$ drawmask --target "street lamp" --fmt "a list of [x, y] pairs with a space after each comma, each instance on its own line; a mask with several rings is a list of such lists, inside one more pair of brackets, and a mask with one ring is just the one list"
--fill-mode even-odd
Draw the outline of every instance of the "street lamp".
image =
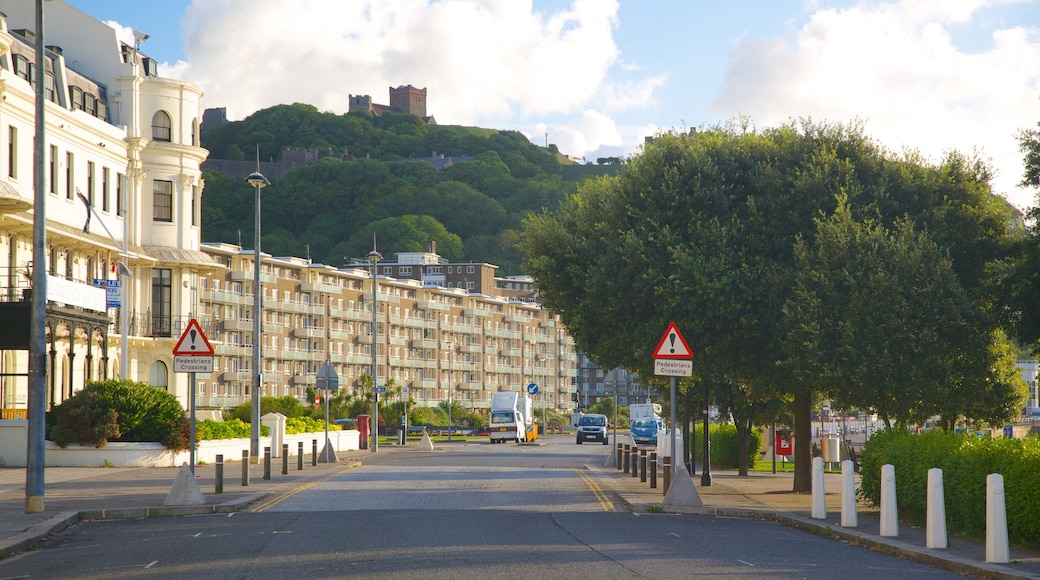
[[367, 257], [371, 264], [372, 286], [372, 305], [373, 309], [372, 314], [372, 385], [373, 397], [372, 412], [373, 422], [372, 427], [373, 437], [372, 452], [378, 452], [378, 399], [379, 401], [377, 374], [377, 353], [378, 349], [377, 332], [377, 315], [378, 311], [377, 292], [377, 282], [376, 263], [383, 258], [375, 248], [375, 240], [374, 247]]
[[[261, 315], [262, 303], [261, 280], [261, 201], [260, 190], [270, 184], [269, 180], [258, 171], [246, 176], [245, 181], [255, 188], [254, 255], [254, 300], [253, 315], [254, 319], [253, 332], [253, 381], [251, 419], [250, 452], [254, 462], [259, 460], [260, 412], [260, 390], [262, 382], [261, 359], [261, 348], [262, 324]], [[259, 170], [259, 156], [257, 163]]]
[[448, 373], [448, 442], [452, 441], [453, 424], [452, 419], [453, 393], [454, 387], [452, 380], [452, 360], [454, 356], [455, 347], [455, 343], [453, 338], [451, 350], [449, 350]]

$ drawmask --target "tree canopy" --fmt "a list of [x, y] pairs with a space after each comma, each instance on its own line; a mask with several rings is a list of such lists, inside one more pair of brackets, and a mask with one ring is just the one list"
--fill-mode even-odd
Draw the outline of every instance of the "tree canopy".
[[[996, 321], [986, 307], [993, 302], [987, 282], [988, 266], [1010, 253], [1008, 206], [990, 193], [986, 164], [953, 152], [935, 166], [911, 152], [897, 157], [870, 140], [858, 125], [823, 124], [801, 121], [761, 130], [734, 124], [680, 135], [663, 135], [626, 162], [617, 175], [584, 182], [576, 195], [558, 209], [534, 215], [525, 221], [526, 270], [538, 283], [544, 305], [559, 313], [580, 349], [603, 367], [622, 366], [652, 377], [651, 349], [669, 321], [677, 322], [695, 354], [695, 374], [710, 383], [737, 385], [762, 400], [793, 395], [797, 441], [796, 490], [808, 488], [810, 401], [828, 386], [814, 380], [785, 345], [792, 322], [783, 312], [798, 288], [799, 267], [814, 266], [807, 257], [816, 250], [818, 220], [835, 214], [842, 203], [850, 221], [894, 229], [904, 222], [935, 246], [928, 258], [948, 279], [951, 296], [973, 309], [965, 324], [972, 330], [951, 338], [974, 363], [985, 358], [992, 341], [970, 343], [969, 338], [993, 339]], [[929, 349], [911, 364], [932, 365], [925, 358], [939, 354]], [[990, 382], [971, 383], [971, 389], [987, 390]], [[804, 260], [798, 261], [800, 243]]]

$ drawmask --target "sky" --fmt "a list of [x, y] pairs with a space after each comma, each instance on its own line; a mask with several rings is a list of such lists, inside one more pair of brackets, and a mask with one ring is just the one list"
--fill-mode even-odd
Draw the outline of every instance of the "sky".
[[831, 123], [862, 123], [866, 133], [897, 155], [912, 150], [934, 164], [952, 150], [986, 160], [994, 170], [993, 188], [1021, 210], [1035, 206], [1037, 189], [1018, 187], [1024, 168], [1015, 133], [1040, 123], [1040, 0], [170, 0], [67, 0], [70, 4], [132, 37], [130, 28], [149, 34], [140, 50], [160, 63], [159, 74], [192, 82], [204, 91], [203, 107], [226, 107], [229, 120], [241, 120], [255, 111], [278, 104], [308, 103], [323, 111], [346, 113], [349, 95], [370, 94], [375, 103], [389, 104], [389, 87], [408, 84], [428, 89], [427, 110], [442, 125], [463, 125], [521, 131], [537, 144], [555, 143], [563, 153], [594, 164], [598, 158], [636, 154], [647, 136], [745, 120], [760, 128], [804, 118]]

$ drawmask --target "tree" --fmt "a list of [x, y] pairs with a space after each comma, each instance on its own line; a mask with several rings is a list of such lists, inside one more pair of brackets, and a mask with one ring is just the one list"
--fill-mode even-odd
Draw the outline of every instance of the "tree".
[[[1023, 381], [1007, 371], [1006, 357], [989, 356], [1003, 351], [999, 337], [993, 336], [982, 312], [956, 278], [951, 261], [936, 243], [906, 220], [899, 220], [892, 231], [872, 221], [854, 222], [846, 198], [839, 196], [839, 204], [833, 215], [818, 220], [813, 244], [801, 239], [795, 246], [794, 288], [783, 308], [786, 332], [784, 362], [801, 381], [816, 383], [818, 390], [841, 406], [869, 409], [879, 415], [890, 428], [894, 420], [902, 424], [921, 424], [938, 414], [944, 426], [951, 427], [963, 417], [997, 423], [1012, 419], [1025, 394]], [[976, 404], [982, 397], [986, 405]]]
[[649, 377], [652, 373], [650, 351], [669, 321], [676, 321], [694, 352], [694, 374], [712, 384], [729, 382], [754, 388], [756, 400], [791, 399], [794, 407], [796, 447], [794, 490], [810, 489], [810, 406], [822, 387], [784, 363], [783, 337], [787, 335], [782, 308], [794, 290], [795, 246], [799, 239], [811, 244], [816, 234], [815, 218], [834, 213], [839, 193], [846, 194], [854, 220], [874, 219], [887, 227], [904, 218], [923, 230], [950, 258], [954, 273], [974, 306], [981, 309], [993, 300], [986, 282], [990, 264], [1008, 253], [1008, 211], [989, 191], [985, 165], [952, 152], [937, 166], [926, 165], [914, 153], [895, 158], [864, 135], [860, 126], [828, 125], [804, 121], [757, 131], [745, 123], [712, 128], [685, 135], [664, 135], [625, 164], [616, 176], [583, 182], [575, 196], [556, 210], [535, 215], [525, 220], [526, 269], [537, 281], [544, 305], [559, 314], [580, 348], [606, 367], [622, 366]]

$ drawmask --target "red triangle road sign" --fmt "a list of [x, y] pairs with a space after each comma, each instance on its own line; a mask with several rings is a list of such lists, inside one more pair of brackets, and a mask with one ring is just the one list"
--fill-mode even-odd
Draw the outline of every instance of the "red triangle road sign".
[[691, 359], [694, 357], [693, 353], [685, 339], [674, 322], [670, 322], [665, 332], [654, 351], [653, 356], [654, 359]]
[[211, 356], [214, 354], [214, 350], [198, 323], [196, 319], [191, 319], [185, 329], [173, 350], [173, 355], [194, 355]]

